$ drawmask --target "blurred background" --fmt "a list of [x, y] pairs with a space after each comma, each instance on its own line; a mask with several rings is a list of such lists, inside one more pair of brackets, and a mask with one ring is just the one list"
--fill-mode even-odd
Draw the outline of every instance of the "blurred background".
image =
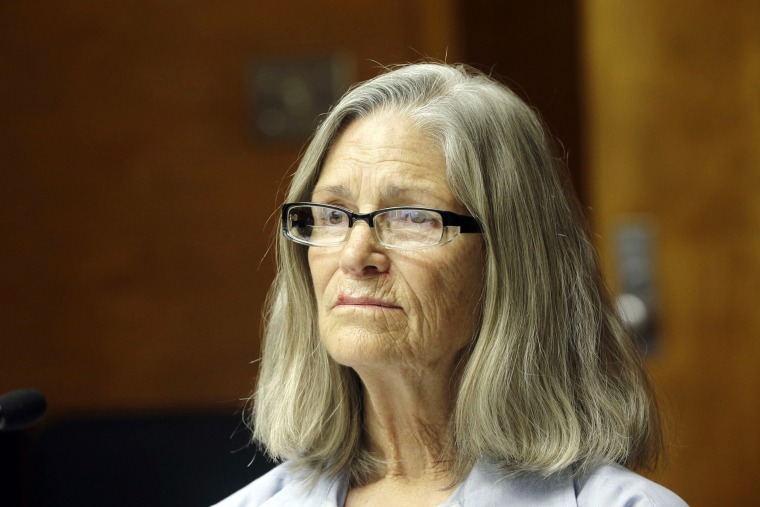
[[0, 432], [0, 487], [6, 505], [96, 505], [111, 494], [109, 505], [208, 505], [250, 480], [267, 463], [250, 448], [238, 421], [257, 372], [262, 303], [274, 272], [269, 252], [283, 191], [317, 115], [351, 83], [377, 75], [383, 65], [433, 58], [469, 63], [502, 79], [542, 113], [563, 151], [576, 188], [586, 208], [609, 281], [616, 291], [640, 292], [657, 326], [647, 326], [648, 360], [668, 423], [670, 459], [651, 477], [674, 490], [693, 506], [752, 505], [760, 495], [760, 64], [760, 3], [755, 0], [602, 0], [517, 2], [477, 0], [248, 0], [212, 1], [138, 0], [113, 2], [4, 0], [0, 14], [0, 393], [31, 386], [45, 392], [50, 408], [44, 421], [25, 432]]

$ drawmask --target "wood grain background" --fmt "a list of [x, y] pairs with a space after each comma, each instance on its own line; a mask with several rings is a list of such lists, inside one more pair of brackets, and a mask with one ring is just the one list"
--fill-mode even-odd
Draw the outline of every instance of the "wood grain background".
[[[612, 259], [616, 227], [632, 217], [644, 216], [656, 229], [655, 266], [660, 303], [659, 350], [649, 361], [670, 426], [670, 462], [654, 476], [696, 506], [754, 506], [760, 496], [760, 436], [760, 241], [760, 3], [749, 1], [653, 2], [590, 0], [584, 2], [584, 36], [587, 163], [585, 173], [599, 245], [606, 260]], [[610, 278], [614, 280], [615, 266], [608, 264]]]
[[694, 505], [751, 505], [760, 495], [760, 436], [760, 368], [760, 147], [760, 4], [752, 0], [647, 2], [628, 0], [549, 0], [528, 5], [482, 0], [418, 0], [173, 2], [168, 0], [109, 2], [8, 0], [0, 9], [0, 392], [26, 386], [40, 387], [50, 400], [50, 419], [90, 412], [168, 410], [233, 411], [252, 388], [258, 354], [261, 305], [273, 274], [268, 248], [276, 225], [273, 216], [302, 143], [261, 144], [253, 134], [245, 82], [246, 68], [259, 59], [345, 53], [354, 59], [357, 80], [377, 74], [379, 65], [419, 60], [423, 55], [491, 68], [541, 111], [564, 146], [575, 183], [586, 201], [609, 278], [615, 280], [613, 239], [617, 225], [633, 216], [647, 216], [657, 227], [655, 257], [662, 316], [659, 352], [649, 359], [670, 424], [671, 461], [654, 476]]

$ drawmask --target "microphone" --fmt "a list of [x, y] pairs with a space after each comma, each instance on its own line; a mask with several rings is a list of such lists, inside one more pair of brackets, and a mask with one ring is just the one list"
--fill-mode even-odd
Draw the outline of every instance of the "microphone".
[[42, 417], [47, 407], [47, 403], [45, 398], [42, 393], [34, 389], [20, 389], [0, 396], [0, 431], [9, 431], [22, 429], [31, 425]]

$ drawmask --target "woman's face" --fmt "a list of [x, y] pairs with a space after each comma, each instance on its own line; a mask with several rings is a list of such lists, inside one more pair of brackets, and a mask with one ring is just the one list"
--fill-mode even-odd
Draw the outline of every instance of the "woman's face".
[[[471, 338], [477, 322], [484, 256], [480, 234], [461, 234], [449, 243], [420, 250], [387, 249], [379, 245], [365, 222], [357, 220], [345, 245], [334, 247], [309, 247], [308, 258], [318, 305], [319, 327], [322, 343], [337, 362], [356, 369], [398, 367], [419, 369], [452, 366], [461, 350]], [[420, 206], [466, 214], [465, 208], [454, 198], [447, 183], [442, 150], [401, 115], [376, 114], [352, 123], [339, 137], [328, 155], [312, 196], [314, 202], [338, 205], [359, 213], [367, 213], [381, 208], [397, 206]]]

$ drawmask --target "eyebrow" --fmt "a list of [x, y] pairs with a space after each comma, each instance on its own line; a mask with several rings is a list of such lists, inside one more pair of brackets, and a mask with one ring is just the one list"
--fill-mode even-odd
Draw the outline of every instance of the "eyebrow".
[[[392, 184], [382, 189], [381, 194], [384, 199], [395, 199], [413, 193], [420, 193], [428, 195], [442, 201], [443, 200], [440, 196], [433, 192], [423, 188], [413, 187], [402, 187]], [[352, 199], [354, 194], [346, 187], [342, 185], [327, 185], [317, 187], [313, 190], [312, 194], [326, 192], [338, 197], [342, 197], [346, 199]]]
[[406, 187], [401, 187], [391, 184], [383, 189], [381, 193], [385, 198], [397, 198], [405, 195], [409, 193], [409, 192], [413, 190]]
[[442, 200], [440, 196], [433, 192], [424, 188], [416, 187], [401, 187], [391, 184], [384, 188], [381, 193], [384, 198], [391, 199], [402, 197], [410, 194], [419, 193], [434, 197], [439, 200]]
[[328, 185], [324, 186], [320, 186], [313, 188], [312, 195], [316, 193], [322, 193], [324, 192], [332, 194], [336, 196], [341, 197], [348, 199], [352, 199], [352, 194], [350, 190], [346, 187], [342, 185]]

